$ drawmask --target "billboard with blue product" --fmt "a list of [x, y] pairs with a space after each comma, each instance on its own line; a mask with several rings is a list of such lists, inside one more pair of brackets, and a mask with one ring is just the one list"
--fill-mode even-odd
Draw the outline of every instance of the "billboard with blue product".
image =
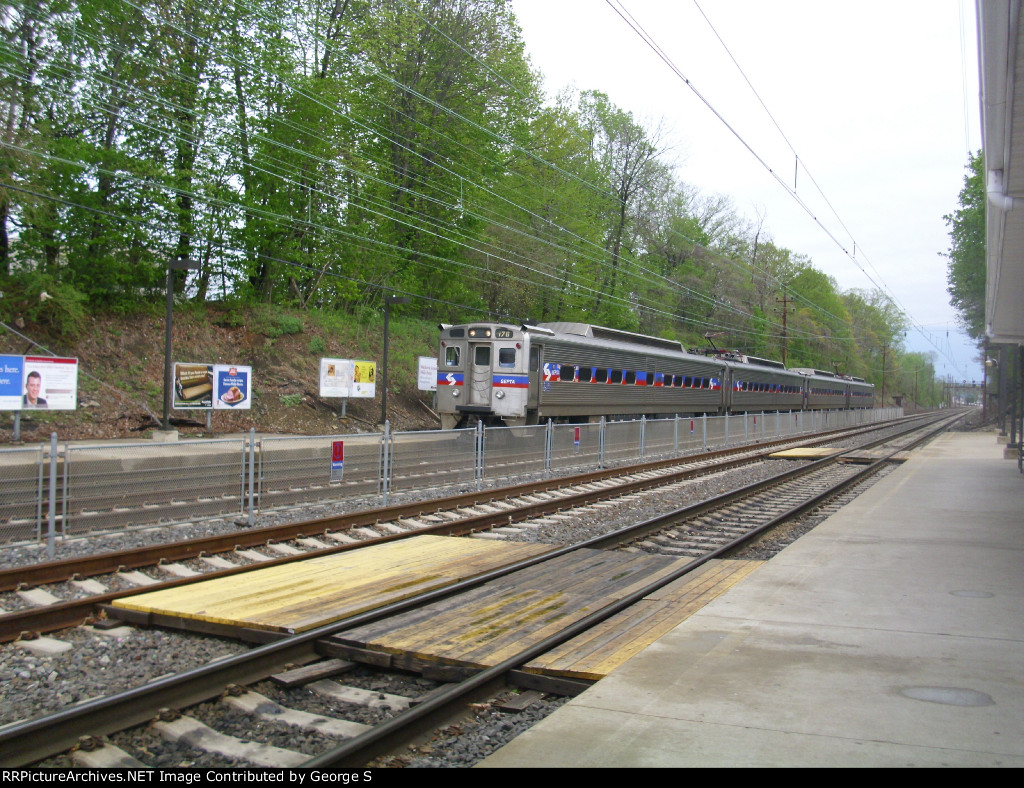
[[213, 405], [214, 409], [251, 409], [251, 367], [235, 365], [214, 365], [214, 400]]

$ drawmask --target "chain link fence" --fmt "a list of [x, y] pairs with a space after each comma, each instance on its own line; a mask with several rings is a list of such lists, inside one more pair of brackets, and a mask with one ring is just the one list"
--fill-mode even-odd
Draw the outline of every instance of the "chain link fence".
[[[386, 501], [391, 493], [437, 492], [507, 485], [526, 478], [600, 468], [894, 419], [903, 415], [900, 408], [853, 411], [824, 411], [619, 421], [574, 425], [547, 425], [394, 433], [386, 426], [383, 433], [284, 437], [255, 436], [156, 443], [59, 446], [55, 434], [48, 445], [0, 450], [0, 544], [61, 537], [214, 518], [246, 516], [249, 525], [260, 510], [317, 502], [357, 501], [369, 507]], [[341, 467], [337, 462], [337, 443], [343, 447]]]

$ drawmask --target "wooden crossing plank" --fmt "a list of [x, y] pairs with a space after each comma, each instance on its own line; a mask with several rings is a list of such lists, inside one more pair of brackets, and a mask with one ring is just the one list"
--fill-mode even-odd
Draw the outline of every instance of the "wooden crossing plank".
[[536, 642], [572, 622], [678, 568], [682, 564], [678, 559], [642, 554], [585, 550], [563, 556], [498, 579], [453, 598], [384, 621], [376, 622], [341, 633], [334, 640], [345, 645], [376, 649], [449, 664], [488, 666], [520, 651], [525, 641]]
[[687, 575], [660, 589], [626, 611], [614, 616], [588, 632], [543, 655], [526, 666], [525, 671], [573, 678], [600, 679], [665, 634], [751, 573], [764, 562], [757, 561], [718, 560], [707, 563], [699, 575]]
[[[689, 561], [639, 553], [580, 551], [527, 569], [427, 607], [338, 634], [330, 642], [383, 654], [402, 655], [404, 659], [483, 668], [495, 665], [571, 623], [684, 565]], [[758, 567], [761, 561], [711, 561], [696, 574], [675, 580], [630, 608], [530, 664], [528, 671], [566, 677], [598, 679], [652, 642]]]
[[772, 458], [797, 459], [817, 459], [831, 456], [845, 450], [838, 448], [816, 447], [798, 447], [773, 453], [769, 456]]
[[551, 544], [495, 543], [450, 537], [425, 535], [357, 550], [252, 571], [246, 573], [120, 599], [112, 604], [117, 608], [243, 628], [268, 630], [289, 633], [303, 631], [462, 580], [492, 569], [555, 549]]
[[481, 587], [423, 609], [341, 633], [334, 640], [343, 644], [446, 663], [484, 667], [493, 665], [575, 621], [679, 568], [687, 561], [648, 554], [585, 550], [566, 555], [496, 580]]

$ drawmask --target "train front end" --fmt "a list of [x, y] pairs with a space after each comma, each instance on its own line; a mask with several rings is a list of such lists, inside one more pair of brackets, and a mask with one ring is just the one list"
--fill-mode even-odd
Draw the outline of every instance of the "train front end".
[[524, 423], [530, 391], [529, 363], [529, 335], [520, 328], [503, 324], [481, 323], [441, 327], [437, 379], [437, 403], [442, 429], [454, 429], [478, 420], [489, 424], [496, 423], [515, 425]]

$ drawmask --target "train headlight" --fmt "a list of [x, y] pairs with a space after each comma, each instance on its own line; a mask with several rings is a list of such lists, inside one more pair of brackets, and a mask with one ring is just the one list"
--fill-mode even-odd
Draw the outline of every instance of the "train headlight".
[[505, 392], [503, 391], [499, 391], [495, 393], [495, 397], [500, 400], [504, 398], [505, 396]]

